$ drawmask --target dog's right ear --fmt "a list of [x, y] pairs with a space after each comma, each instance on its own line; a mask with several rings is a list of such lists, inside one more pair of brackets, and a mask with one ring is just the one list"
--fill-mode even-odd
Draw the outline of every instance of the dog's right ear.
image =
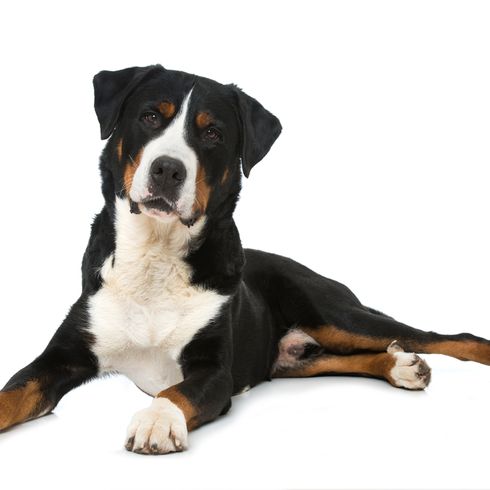
[[152, 65], [145, 67], [135, 67], [114, 71], [109, 71], [105, 70], [100, 72], [93, 78], [94, 92], [95, 98], [94, 105], [96, 114], [99, 121], [101, 133], [101, 139], [106, 139], [111, 135], [115, 128], [123, 105], [126, 99], [143, 80], [152, 72], [166, 70], [160, 65]]

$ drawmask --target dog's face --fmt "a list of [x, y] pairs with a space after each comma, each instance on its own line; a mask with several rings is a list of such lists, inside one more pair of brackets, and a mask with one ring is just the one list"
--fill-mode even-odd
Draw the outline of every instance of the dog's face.
[[190, 226], [202, 215], [215, 216], [231, 200], [233, 208], [240, 188], [240, 163], [246, 176], [254, 165], [264, 157], [281, 131], [279, 120], [265, 109], [260, 104], [233, 85], [224, 85], [208, 79], [181, 72], [167, 70], [158, 65], [142, 68], [133, 68], [112, 72], [101, 72], [94, 78], [95, 106], [103, 140], [112, 135], [108, 147], [111, 151], [109, 159], [116, 195], [129, 197], [133, 212], [142, 212], [163, 221], [179, 219]]

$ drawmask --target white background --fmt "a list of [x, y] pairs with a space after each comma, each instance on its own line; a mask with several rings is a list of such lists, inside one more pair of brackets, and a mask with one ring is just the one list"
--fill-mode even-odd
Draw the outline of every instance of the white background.
[[[97, 158], [103, 145], [93, 108], [91, 77], [99, 70], [157, 63], [239, 85], [281, 118], [285, 130], [267, 158], [254, 169], [244, 186], [236, 217], [244, 245], [288, 255], [352, 288], [364, 302], [417, 327], [450, 333], [468, 331], [490, 338], [488, 310], [490, 266], [489, 252], [490, 6], [484, 2], [348, 2], [229, 2], [149, 1], [127, 2], [11, 2], [2, 7], [0, 35], [2, 58], [0, 88], [1, 170], [1, 301], [0, 384], [40, 353], [80, 291], [80, 263], [93, 217], [101, 206]], [[146, 457], [125, 452], [122, 446], [127, 423], [134, 412], [151, 401], [122, 377], [97, 381], [65, 396], [53, 415], [0, 434], [1, 488], [227, 488], [489, 488], [490, 367], [434, 356], [425, 356], [433, 369], [433, 383], [424, 394], [397, 390], [382, 381], [342, 377], [273, 381], [234, 399], [234, 408], [227, 416], [191, 434], [189, 452], [170, 456]]]

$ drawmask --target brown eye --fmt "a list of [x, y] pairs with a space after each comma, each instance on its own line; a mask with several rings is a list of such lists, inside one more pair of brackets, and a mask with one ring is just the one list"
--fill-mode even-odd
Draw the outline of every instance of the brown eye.
[[141, 119], [147, 127], [154, 129], [159, 128], [161, 125], [161, 119], [159, 115], [153, 112], [147, 112], [147, 113], [142, 114]]
[[210, 127], [212, 128], [205, 129], [207, 130], [204, 133], [204, 138], [208, 141], [212, 142], [216, 142], [221, 141], [222, 137], [220, 131], [215, 128]]

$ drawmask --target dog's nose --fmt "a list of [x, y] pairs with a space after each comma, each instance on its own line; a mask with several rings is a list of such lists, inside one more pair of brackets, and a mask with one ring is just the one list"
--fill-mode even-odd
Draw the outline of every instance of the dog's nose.
[[151, 178], [158, 187], [163, 190], [177, 187], [183, 183], [186, 177], [186, 170], [184, 164], [180, 160], [166, 156], [162, 156], [154, 160], [151, 165], [150, 172]]

